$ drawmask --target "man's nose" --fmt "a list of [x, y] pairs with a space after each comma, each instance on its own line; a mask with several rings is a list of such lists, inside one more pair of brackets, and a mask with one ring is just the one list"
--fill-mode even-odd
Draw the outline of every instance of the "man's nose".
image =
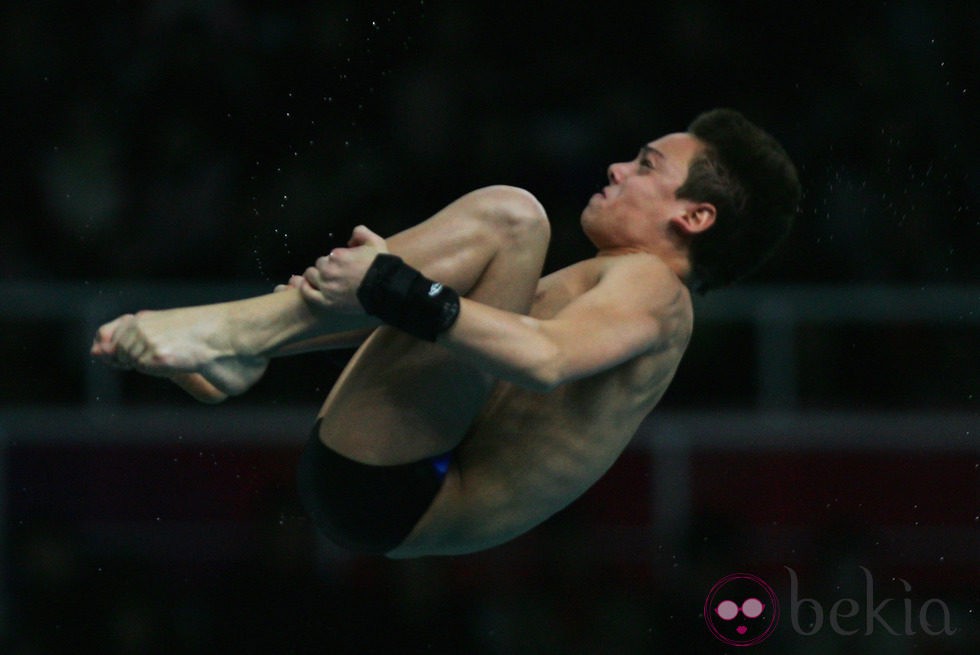
[[614, 163], [609, 165], [607, 173], [610, 183], [615, 184], [619, 184], [624, 178], [628, 172], [627, 170], [628, 164], [621, 162], [619, 163]]

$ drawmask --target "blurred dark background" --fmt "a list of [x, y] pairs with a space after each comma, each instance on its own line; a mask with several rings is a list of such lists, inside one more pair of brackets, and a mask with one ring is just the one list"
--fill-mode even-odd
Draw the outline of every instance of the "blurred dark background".
[[[980, 7], [976, 2], [488, 2], [160, 2], [6, 3], [0, 10], [5, 129], [0, 230], [0, 356], [1, 519], [0, 648], [8, 653], [576, 653], [725, 652], [706, 630], [701, 607], [713, 581], [743, 569], [765, 576], [788, 606], [787, 565], [800, 573], [802, 593], [830, 607], [838, 598], [865, 598], [861, 565], [875, 573], [877, 599], [894, 598], [886, 613], [900, 633], [904, 598], [917, 610], [930, 597], [948, 604], [957, 634], [928, 636], [912, 615], [916, 635], [796, 635], [787, 618], [760, 651], [795, 653], [974, 653], [980, 605], [980, 464], [977, 431], [980, 207], [977, 111]], [[471, 557], [395, 562], [349, 556], [315, 539], [296, 502], [291, 473], [310, 420], [349, 352], [279, 360], [256, 389], [222, 408], [201, 408], [161, 381], [96, 370], [84, 353], [94, 327], [124, 311], [222, 300], [266, 291], [341, 242], [361, 222], [386, 235], [419, 221], [469, 189], [498, 182], [526, 187], [546, 206], [554, 228], [548, 270], [592, 254], [577, 217], [611, 162], [633, 157], [640, 143], [683, 128], [698, 112], [718, 106], [734, 106], [778, 137], [797, 163], [806, 190], [796, 228], [780, 254], [743, 288], [703, 298], [703, 318], [674, 386], [617, 467], [584, 498], [531, 534], [499, 549]]]

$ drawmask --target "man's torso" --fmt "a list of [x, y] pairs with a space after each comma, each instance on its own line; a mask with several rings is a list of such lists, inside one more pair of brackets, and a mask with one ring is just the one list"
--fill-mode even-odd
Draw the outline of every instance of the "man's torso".
[[[502, 382], [498, 383], [485, 407], [457, 451], [460, 464], [471, 475], [480, 475], [491, 489], [499, 489], [499, 497], [487, 499], [493, 503], [503, 531], [518, 534], [534, 526], [578, 497], [611, 467], [631, 439], [643, 418], [653, 409], [669, 385], [686, 346], [691, 328], [690, 296], [678, 280], [678, 292], [682, 297], [672, 317], [663, 323], [674, 326], [674, 334], [666, 335], [666, 347], [654, 348], [597, 375], [567, 383], [545, 395]], [[541, 279], [530, 315], [547, 320], [597, 284], [606, 267], [618, 265], [615, 257], [586, 260]]]

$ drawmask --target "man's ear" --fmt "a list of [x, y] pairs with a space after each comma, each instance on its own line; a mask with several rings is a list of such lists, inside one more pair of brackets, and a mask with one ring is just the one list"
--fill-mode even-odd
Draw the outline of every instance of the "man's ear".
[[711, 227], [714, 223], [716, 219], [717, 211], [714, 205], [710, 203], [699, 203], [689, 207], [684, 213], [674, 217], [671, 221], [674, 225], [681, 233], [689, 236], [693, 236], [702, 233]]

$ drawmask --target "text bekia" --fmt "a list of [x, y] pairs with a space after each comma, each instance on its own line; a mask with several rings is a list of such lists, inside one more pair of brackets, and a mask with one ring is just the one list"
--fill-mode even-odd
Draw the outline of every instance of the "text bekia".
[[[911, 598], [896, 599], [892, 598], [876, 599], [872, 573], [866, 567], [860, 567], [865, 577], [865, 594], [863, 599], [843, 598], [836, 600], [826, 611], [821, 603], [812, 598], [800, 598], [798, 575], [793, 568], [786, 566], [790, 579], [790, 615], [793, 629], [800, 635], [809, 636], [816, 634], [823, 628], [825, 616], [831, 629], [838, 635], [847, 636], [858, 634], [870, 635], [877, 629], [882, 629], [895, 636], [911, 636], [917, 634], [916, 628], [928, 636], [953, 635], [959, 629], [951, 627], [950, 609], [944, 601], [936, 598], [927, 599], [914, 611]], [[904, 615], [904, 624], [901, 631], [895, 629], [882, 615], [886, 607], [898, 599], [903, 603]], [[911, 584], [900, 578], [906, 593], [911, 591]], [[805, 628], [801, 623], [801, 613], [811, 620]], [[861, 601], [865, 602], [863, 618]]]

